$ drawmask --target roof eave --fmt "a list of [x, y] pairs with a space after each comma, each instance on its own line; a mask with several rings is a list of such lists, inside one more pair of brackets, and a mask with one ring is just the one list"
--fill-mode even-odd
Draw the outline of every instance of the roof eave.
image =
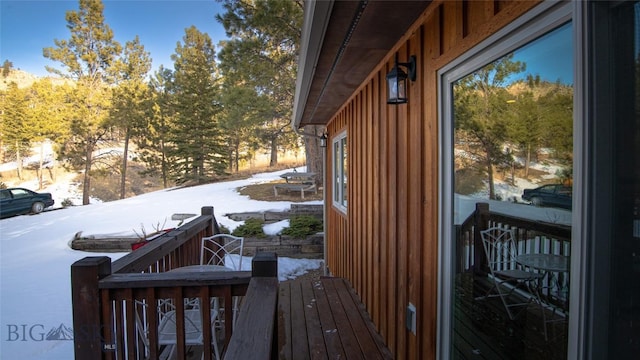
[[325, 1], [305, 1], [303, 29], [301, 35], [301, 47], [298, 64], [299, 65], [296, 82], [296, 88], [294, 100], [293, 119], [292, 125], [295, 129], [299, 129], [302, 118], [315, 72], [334, 2], [333, 0]]

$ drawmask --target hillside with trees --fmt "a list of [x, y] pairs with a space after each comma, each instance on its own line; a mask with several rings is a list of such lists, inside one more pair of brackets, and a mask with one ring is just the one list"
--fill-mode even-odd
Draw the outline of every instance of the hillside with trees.
[[473, 194], [486, 184], [488, 199], [498, 199], [495, 187], [497, 176], [514, 186], [516, 178], [531, 179], [531, 162], [549, 162], [561, 170], [551, 175], [554, 182], [571, 183], [573, 162], [573, 85], [541, 80], [539, 75], [526, 74], [525, 80], [512, 81], [512, 76], [525, 72], [526, 63], [514, 60], [511, 54], [493, 62], [457, 81], [454, 86], [454, 105], [455, 127], [454, 136], [455, 152], [456, 192], [462, 194]]
[[[53, 141], [58, 163], [82, 175], [83, 204], [89, 203], [94, 181], [109, 175], [118, 174], [120, 199], [130, 195], [127, 185], [132, 164], [141, 174], [160, 178], [164, 187], [180, 184], [201, 184], [217, 180], [239, 171], [241, 166], [263, 151], [271, 155], [270, 166], [278, 166], [278, 153], [301, 148], [302, 137], [294, 133], [290, 125], [302, 19], [302, 3], [297, 1], [286, 2], [272, 0], [253, 2], [222, 0], [226, 12], [216, 17], [226, 29], [229, 40], [216, 45], [207, 34], [194, 27], [188, 28], [172, 54], [173, 69], [160, 68], [151, 74], [151, 56], [137, 36], [122, 45], [115, 40], [113, 31], [105, 21], [103, 3], [99, 0], [80, 0], [78, 10], [66, 12], [69, 39], [52, 39], [52, 46], [43, 49], [43, 56], [57, 63], [57, 67], [46, 67], [53, 77], [39, 79], [16, 69], [10, 60], [4, 60], [0, 93], [0, 162], [14, 161], [18, 164], [17, 177], [21, 177], [21, 165], [32, 149], [47, 140]], [[307, 162], [309, 169], [320, 168], [322, 159], [310, 157]], [[314, 140], [306, 144], [307, 153], [320, 153]]]

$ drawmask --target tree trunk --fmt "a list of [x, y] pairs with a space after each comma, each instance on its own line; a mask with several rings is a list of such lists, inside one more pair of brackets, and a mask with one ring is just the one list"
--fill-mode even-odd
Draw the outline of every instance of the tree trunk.
[[490, 155], [487, 159], [487, 168], [489, 187], [489, 199], [494, 200], [496, 199], [495, 192], [494, 176], [493, 171], [493, 166]]
[[205, 174], [204, 157], [204, 153], [202, 150], [197, 156], [197, 184], [201, 184], [205, 183], [205, 179], [206, 175]]
[[236, 138], [234, 146], [235, 160], [235, 165], [236, 173], [239, 173], [239, 157], [240, 139]]
[[161, 160], [161, 165], [160, 163], [161, 171], [161, 175], [163, 182], [163, 188], [167, 189], [168, 185], [168, 167], [166, 159], [165, 152], [164, 141], [160, 139]]
[[277, 141], [277, 137], [274, 137], [271, 141], [271, 148], [270, 165], [268, 166], [272, 167], [276, 166], [278, 163], [278, 154]]
[[[312, 172], [316, 174], [315, 178], [316, 186], [321, 186], [323, 183], [323, 152], [320, 143], [320, 139], [308, 136], [304, 137], [305, 142], [306, 164], [307, 168], [307, 172]], [[322, 134], [322, 127], [318, 126], [309, 125], [304, 128], [304, 132], [314, 134], [321, 136]]]
[[43, 167], [44, 147], [44, 141], [42, 141], [41, 144], [40, 151], [40, 155], [38, 171], [37, 172], [39, 185], [38, 190], [44, 189], [43, 188]]
[[526, 150], [525, 169], [525, 173], [524, 175], [525, 179], [528, 179], [529, 174], [529, 170], [531, 157], [531, 146], [532, 145], [528, 144]]
[[86, 158], [84, 175], [83, 182], [83, 205], [87, 205], [90, 203], [91, 181], [92, 156], [93, 148], [91, 144], [91, 140], [88, 140], [86, 147]]
[[17, 169], [17, 173], [18, 179], [22, 180], [22, 163], [20, 149], [18, 141], [16, 141], [16, 155]]
[[233, 158], [234, 158], [233, 154], [234, 150], [233, 149], [235, 145], [235, 140], [229, 139], [226, 148], [227, 154], [227, 165], [229, 173], [233, 173], [234, 171], [233, 164], [234, 166]]
[[120, 199], [124, 199], [126, 194], [126, 183], [128, 155], [128, 151], [130, 135], [130, 130], [128, 126], [126, 129], [123, 157], [121, 172]]

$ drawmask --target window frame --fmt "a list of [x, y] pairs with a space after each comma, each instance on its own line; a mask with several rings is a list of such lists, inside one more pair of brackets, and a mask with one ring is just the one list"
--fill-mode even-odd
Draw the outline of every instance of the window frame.
[[[438, 86], [438, 105], [439, 123], [441, 131], [439, 135], [439, 147], [442, 151], [439, 160], [439, 209], [440, 219], [438, 226], [439, 253], [438, 258], [441, 265], [438, 280], [437, 359], [452, 359], [454, 325], [453, 324], [453, 277], [455, 273], [455, 242], [453, 238], [454, 211], [453, 180], [453, 83], [476, 70], [533, 41], [542, 35], [568, 22], [573, 21], [575, 43], [579, 25], [573, 17], [575, 6], [571, 3], [544, 2], [539, 5], [480, 43], [442, 68], [437, 72]], [[572, 240], [572, 262], [571, 273], [572, 292], [577, 295], [572, 298], [570, 308], [570, 330], [568, 347], [570, 355], [578, 347], [578, 340], [575, 334], [578, 323], [582, 318], [579, 314], [575, 298], [582, 298], [582, 290], [574, 288], [580, 283], [579, 274], [576, 268], [581, 261], [573, 261], [574, 257], [579, 258], [581, 254], [580, 243]], [[582, 133], [577, 131], [579, 125], [575, 119], [579, 119], [578, 107], [582, 94], [575, 91], [581, 82], [577, 53], [578, 44], [574, 48], [574, 169], [581, 169], [583, 159], [580, 153]], [[573, 229], [578, 229], [580, 222], [575, 213], [572, 223]], [[576, 240], [579, 231], [574, 231], [572, 237]], [[580, 188], [582, 184], [574, 181], [574, 187]], [[574, 198], [574, 209], [577, 203]]]
[[344, 130], [335, 136], [332, 141], [332, 164], [333, 168], [332, 191], [332, 205], [341, 212], [345, 214], [347, 213], [347, 207], [348, 203], [346, 190], [347, 188], [347, 168], [348, 164], [347, 137], [347, 132]]

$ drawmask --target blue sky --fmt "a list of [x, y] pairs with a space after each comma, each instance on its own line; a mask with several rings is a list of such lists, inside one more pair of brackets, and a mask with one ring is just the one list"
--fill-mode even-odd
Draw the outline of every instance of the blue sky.
[[[223, 26], [215, 20], [215, 14], [223, 12], [222, 5], [214, 0], [103, 0], [105, 22], [113, 30], [115, 39], [123, 45], [126, 41], [133, 40], [137, 34], [141, 43], [150, 54], [153, 61], [152, 71], [156, 70], [160, 64], [168, 68], [174, 68], [170, 56], [175, 52], [176, 44], [181, 42], [187, 28], [193, 25], [200, 31], [209, 34], [215, 44], [226, 38]], [[62, 70], [61, 64], [42, 57], [43, 47], [54, 47], [54, 39], [67, 40], [71, 35], [66, 26], [65, 13], [70, 10], [78, 11], [79, 1], [47, 0], [34, 1], [30, 0], [0, 0], [0, 62], [11, 61], [14, 67], [39, 76], [48, 76], [45, 64]]]
[[542, 80], [553, 82], [558, 80], [562, 83], [567, 84], [573, 84], [573, 54], [572, 27], [571, 23], [567, 23], [534, 41], [515, 51], [514, 60], [518, 60], [526, 62], [527, 67], [525, 72], [513, 77], [515, 79], [524, 79], [527, 74], [540, 75]]

